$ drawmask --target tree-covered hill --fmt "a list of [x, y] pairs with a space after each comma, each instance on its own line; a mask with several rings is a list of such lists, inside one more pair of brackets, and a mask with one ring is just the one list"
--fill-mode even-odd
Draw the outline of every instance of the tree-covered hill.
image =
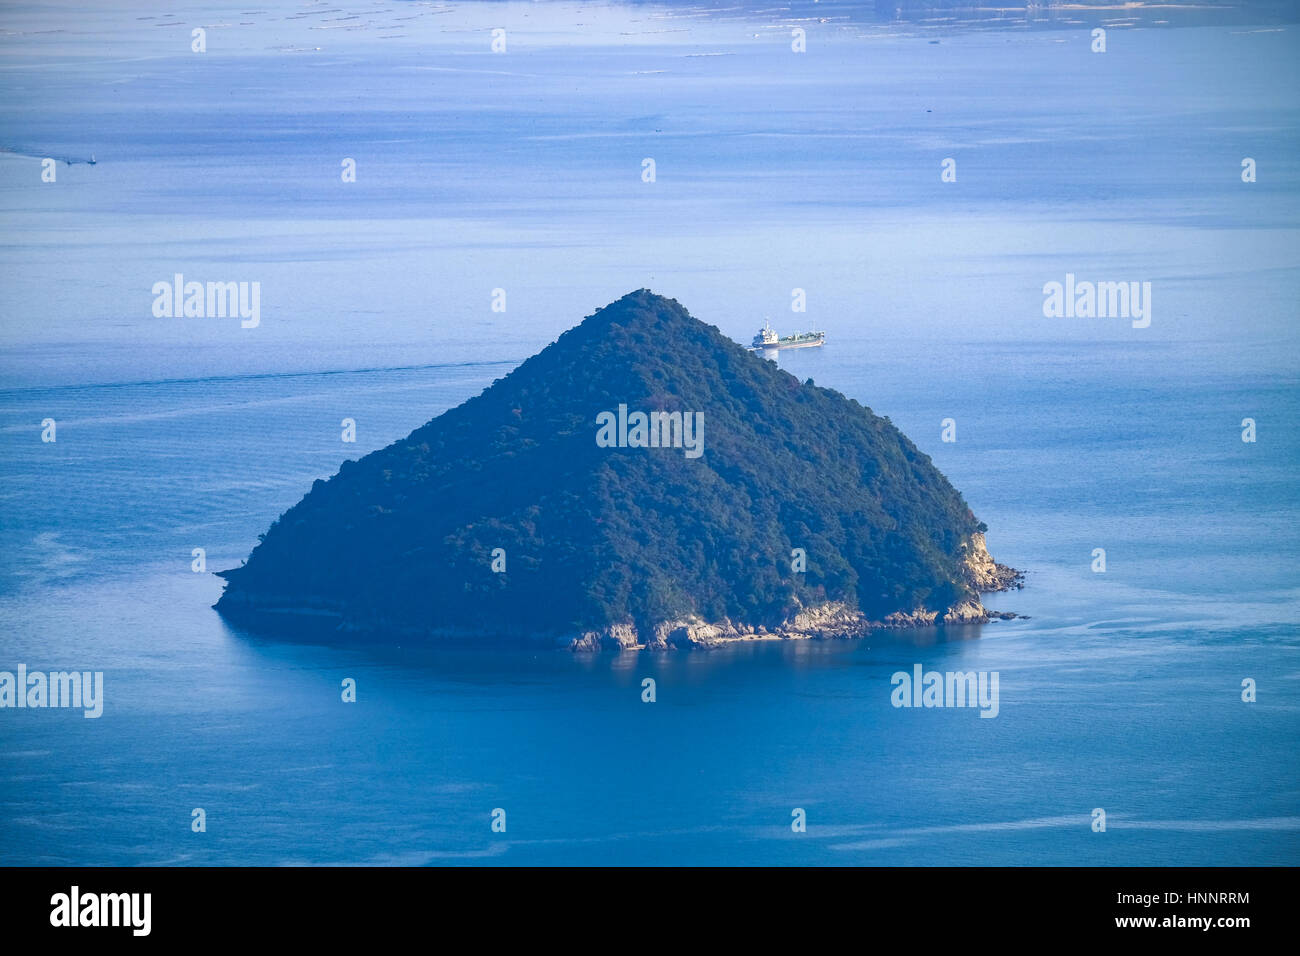
[[[689, 315], [679, 303], [641, 289], [600, 310], [480, 394], [395, 443], [342, 467], [275, 522], [244, 566], [223, 573], [229, 583], [217, 607], [231, 618], [259, 624], [288, 618], [322, 620], [382, 637], [416, 632], [467, 637], [568, 639], [583, 633], [634, 628], [644, 642], [663, 623], [693, 619], [780, 632], [799, 611], [836, 601], [878, 621], [893, 613], [978, 606], [966, 560], [983, 527], [931, 460], [886, 420], [834, 391], [803, 383]], [[703, 413], [703, 453], [693, 458], [682, 448], [600, 447], [596, 417], [622, 405], [630, 411]], [[806, 553], [806, 572], [792, 571], [792, 550]], [[504, 551], [505, 573], [493, 571], [494, 548]]]

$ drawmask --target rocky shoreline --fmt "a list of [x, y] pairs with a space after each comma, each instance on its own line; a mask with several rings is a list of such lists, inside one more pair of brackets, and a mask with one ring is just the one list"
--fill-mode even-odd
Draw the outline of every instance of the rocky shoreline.
[[696, 617], [657, 624], [649, 640], [642, 641], [633, 623], [614, 624], [599, 630], [587, 631], [560, 644], [573, 651], [622, 650], [661, 650], [716, 647], [732, 643], [769, 640], [829, 640], [862, 638], [874, 630], [987, 623], [993, 620], [1010, 620], [1021, 616], [1010, 612], [990, 612], [976, 601], [956, 605], [941, 616], [937, 612], [924, 610], [907, 613], [896, 612], [879, 621], [871, 620], [860, 612], [840, 602], [832, 602], [803, 610], [786, 622], [773, 628], [738, 625], [729, 621], [710, 623]]
[[[568, 641], [567, 648], [577, 651], [646, 649], [657, 650], [690, 647], [706, 648], [744, 641], [819, 639], [855, 639], [877, 629], [936, 626], [946, 624], [979, 624], [1020, 617], [1011, 612], [990, 612], [975, 598], [956, 604], [942, 614], [924, 609], [905, 613], [896, 612], [879, 621], [870, 620], [864, 614], [842, 602], [832, 602], [804, 609], [775, 628], [737, 624], [727, 620], [711, 623], [694, 616], [678, 620], [659, 623], [648, 640], [642, 641], [633, 623], [614, 624], [599, 630], [586, 631]], [[966, 555], [962, 565], [967, 585], [979, 595], [1023, 588], [1024, 573], [996, 562], [988, 551], [984, 533], [976, 531], [962, 547]]]
[[982, 594], [1023, 588], [1024, 573], [1008, 566], [997, 563], [988, 551], [984, 532], [975, 532], [971, 536], [970, 540], [962, 545], [965, 556], [962, 566], [966, 576], [966, 583], [975, 591]]
[[[695, 615], [657, 623], [645, 638], [631, 621], [573, 634], [538, 633], [500, 637], [503, 643], [564, 648], [573, 651], [626, 650], [662, 650], [715, 647], [748, 641], [857, 639], [879, 629], [978, 624], [1020, 617], [1011, 612], [990, 612], [974, 597], [957, 603], [942, 613], [924, 609], [889, 614], [882, 620], [873, 620], [842, 601], [807, 607], [776, 626], [752, 625], [725, 620], [711, 623]], [[234, 620], [299, 633], [310, 630], [360, 636], [380, 632], [412, 640], [433, 640], [451, 643], [481, 643], [493, 636], [467, 628], [419, 628], [387, 621], [360, 622], [346, 619], [339, 609], [307, 606], [285, 595], [268, 602], [241, 600], [226, 603], [222, 610]], [[1023, 588], [1024, 573], [994, 561], [988, 551], [983, 533], [975, 533], [962, 549], [968, 553], [962, 565], [968, 587], [980, 594]]]

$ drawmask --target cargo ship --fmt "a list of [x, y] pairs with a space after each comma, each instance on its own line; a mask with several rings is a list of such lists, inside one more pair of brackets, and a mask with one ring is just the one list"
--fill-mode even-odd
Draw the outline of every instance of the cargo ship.
[[797, 333], [783, 337], [778, 337], [777, 333], [770, 328], [770, 322], [765, 322], [764, 326], [754, 338], [749, 350], [774, 350], [800, 348], [817, 347], [824, 345], [825, 331], [812, 331], [804, 333]]

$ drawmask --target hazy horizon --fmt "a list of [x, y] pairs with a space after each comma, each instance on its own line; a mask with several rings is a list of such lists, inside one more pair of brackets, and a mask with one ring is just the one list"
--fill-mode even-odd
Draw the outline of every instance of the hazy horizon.
[[[0, 153], [1, 386], [522, 359], [624, 292], [648, 286], [746, 344], [766, 316], [781, 330], [825, 328], [830, 342], [862, 341], [887, 353], [893, 341], [1216, 342], [1232, 327], [1226, 362], [1294, 367], [1300, 120], [1291, 95], [1300, 82], [1294, 26], [1131, 26], [1134, 11], [1072, 11], [1078, 26], [1032, 29], [945, 20], [878, 22], [869, 3], [809, 19], [813, 3], [780, 8], [490, 3], [337, 5], [278, 1], [208, 10], [185, 4], [166, 14], [123, 3], [81, 14], [73, 2], [5, 8], [0, 46], [0, 145], [19, 152]], [[1142, 330], [1121, 319], [1045, 319], [1042, 287], [1069, 274], [1099, 281], [1151, 281], [1155, 321]], [[150, 288], [179, 272], [189, 280], [260, 282], [263, 320], [255, 330], [221, 319], [154, 318]], [[57, 163], [57, 182], [41, 183], [41, 157], [89, 158], [98, 165]], [[1089, 51], [1092, 22], [1109, 24], [1106, 53]], [[206, 53], [191, 52], [190, 28], [207, 23]], [[806, 28], [807, 53], [791, 52], [791, 24]], [[1258, 181], [1241, 182], [1242, 157], [1258, 161]], [[491, 52], [492, 28], [506, 28], [506, 53]], [[806, 290], [807, 313], [790, 312], [794, 288]], [[957, 182], [940, 181], [943, 159], [956, 159]], [[509, 293], [506, 313], [490, 309], [495, 288]], [[656, 182], [641, 181], [643, 158], [656, 160]], [[356, 182], [340, 181], [345, 158], [356, 160]]]

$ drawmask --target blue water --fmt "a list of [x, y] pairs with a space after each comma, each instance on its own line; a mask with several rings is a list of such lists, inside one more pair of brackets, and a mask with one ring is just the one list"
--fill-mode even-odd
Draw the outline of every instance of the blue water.
[[[659, 7], [563, 7], [532, 34], [522, 16], [545, 5], [461, 5], [378, 57], [379, 39], [287, 21], [212, 30], [205, 61], [132, 24], [153, 11], [56, 5], [6, 14], [26, 38], [0, 37], [1, 124], [12, 154], [0, 156], [0, 668], [103, 670], [107, 702], [98, 721], [72, 711], [0, 710], [0, 862], [26, 864], [452, 863], [1291, 864], [1300, 863], [1300, 432], [1297, 61], [1293, 28], [1112, 29], [1107, 58], [1089, 55], [1078, 30], [945, 30], [866, 23], [817, 35], [804, 60], [771, 62], [789, 35], [755, 13], [708, 16]], [[886, 414], [935, 460], [986, 523], [994, 556], [1027, 572], [1026, 588], [985, 602], [1029, 617], [976, 627], [882, 633], [857, 642], [765, 644], [705, 652], [619, 655], [282, 643], [231, 629], [212, 610], [220, 579], [191, 571], [191, 549], [206, 548], [208, 572], [237, 564], [310, 483], [475, 394], [599, 305], [646, 284], [744, 341], [762, 321], [826, 328], [826, 349], [781, 355], [782, 365]], [[263, 282], [264, 325], [152, 318], [149, 286], [174, 274]], [[1066, 273], [1155, 283], [1154, 322], [1043, 319], [1041, 285]], [[890, 674], [925, 669], [1000, 672], [1000, 713], [892, 708]], [[100, 164], [60, 166], [58, 184], [40, 184], [37, 156], [85, 151]], [[514, 53], [493, 59], [478, 40], [496, 22], [510, 23]], [[960, 192], [941, 192], [938, 159], [958, 156]], [[336, 180], [339, 156], [362, 157], [354, 194]], [[809, 315], [789, 315], [793, 286], [809, 290]], [[638, 181], [643, 156], [659, 156], [660, 182]], [[1260, 182], [1240, 183], [1239, 159], [1259, 158]], [[511, 293], [506, 315], [487, 310], [495, 286]], [[357, 420], [357, 444], [340, 442], [342, 418]], [[39, 441], [45, 417], [58, 420], [57, 443]], [[790, 831], [792, 809], [807, 810], [807, 833]], [[642, 678], [656, 678], [657, 702], [641, 702]], [[1244, 417], [1257, 420], [1258, 442], [1240, 441]], [[190, 832], [193, 808], [207, 811], [207, 833]], [[1258, 682], [1258, 702], [1241, 702], [1242, 679]], [[942, 419], [957, 420], [957, 442], [940, 441]], [[346, 677], [357, 680], [357, 703], [339, 700]], [[490, 831], [492, 809], [507, 811], [506, 833]], [[1089, 570], [1096, 547], [1108, 554], [1105, 574]]]
[[[962, 361], [985, 370], [978, 382], [942, 375], [922, 384], [912, 372], [926, 357], [861, 362], [839, 343], [820, 354], [782, 357], [794, 370], [875, 405], [929, 450], [988, 524], [995, 554], [1029, 572], [1027, 589], [988, 601], [1031, 618], [971, 628], [882, 634], [856, 643], [761, 645], [703, 653], [598, 655], [285, 645], [229, 630], [210, 609], [220, 583], [190, 570], [190, 548], [205, 546], [212, 569], [237, 564], [266, 524], [346, 455], [335, 424], [344, 412], [357, 418], [366, 447], [381, 445], [502, 374], [500, 367], [472, 366], [5, 391], [3, 470], [6, 522], [1, 617], [7, 661], [103, 669], [108, 687], [104, 718], [52, 711], [6, 711], [1, 759], [5, 860], [34, 863], [638, 862], [1184, 864], [1295, 863], [1300, 846], [1296, 736], [1300, 729], [1300, 666], [1295, 628], [1298, 440], [1282, 424], [1299, 414], [1294, 377], [1239, 377], [1199, 365], [1194, 348], [1038, 347], [1030, 364], [1020, 346], [968, 346]], [[894, 710], [888, 676], [917, 663], [936, 670], [996, 670], [1001, 674], [1000, 716], [981, 720], [973, 710]], [[41, 445], [29, 424], [49, 409], [66, 416], [55, 445]], [[1260, 408], [1260, 442], [1242, 444], [1235, 419]], [[795, 836], [787, 827], [793, 807], [809, 812], [808, 833]], [[958, 443], [942, 444], [937, 422], [956, 414]], [[1259, 682], [1258, 703], [1239, 701], [1242, 677]], [[208, 833], [188, 831], [193, 807], [208, 811]], [[1107, 548], [1107, 573], [1090, 572], [1091, 548]], [[342, 678], [357, 679], [358, 703], [340, 702]], [[641, 703], [641, 678], [657, 679], [658, 701]], [[1106, 808], [1108, 832], [1091, 833], [1089, 812]], [[489, 812], [507, 810], [507, 833], [491, 834]]]

